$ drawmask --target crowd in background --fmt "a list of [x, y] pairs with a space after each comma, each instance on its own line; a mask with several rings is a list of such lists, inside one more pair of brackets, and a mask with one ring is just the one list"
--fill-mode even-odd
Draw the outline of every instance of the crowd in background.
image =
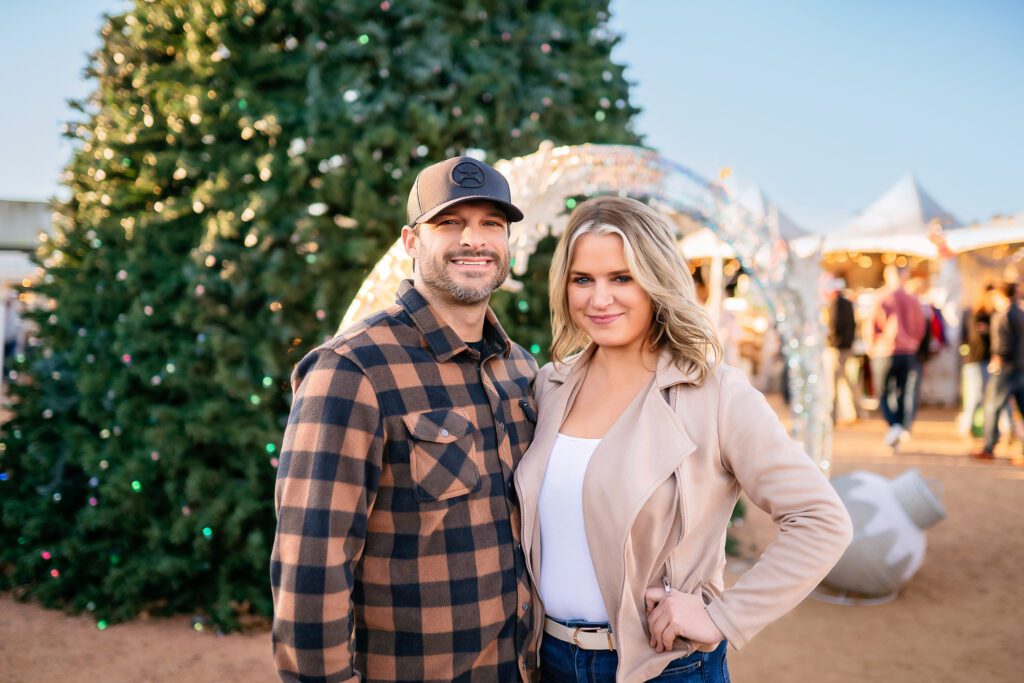
[[[895, 451], [908, 440], [919, 407], [922, 378], [928, 370], [929, 360], [952, 343], [947, 325], [940, 310], [920, 296], [920, 283], [914, 281], [908, 268], [889, 265], [884, 272], [885, 283], [864, 319], [857, 320], [856, 308], [845, 291], [845, 282], [839, 279], [830, 282], [829, 333], [824, 365], [832, 388], [834, 422], [847, 424], [865, 417], [876, 408], [889, 426], [884, 438], [885, 446]], [[1019, 296], [1016, 283], [987, 284], [977, 301], [966, 307], [962, 314], [958, 347], [961, 357], [961, 411], [957, 418], [959, 432], [966, 437], [983, 437], [983, 445], [970, 455], [982, 459], [991, 459], [1001, 432], [1023, 441], [1024, 429], [1009, 406], [1012, 398], [1024, 415], [1024, 311], [1018, 306]]]

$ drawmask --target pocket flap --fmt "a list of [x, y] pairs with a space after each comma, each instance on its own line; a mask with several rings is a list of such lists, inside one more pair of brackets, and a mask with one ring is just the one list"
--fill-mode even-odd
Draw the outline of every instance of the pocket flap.
[[465, 417], [453, 409], [423, 411], [404, 415], [403, 420], [408, 430], [415, 439], [440, 443], [451, 443], [476, 431], [473, 424]]

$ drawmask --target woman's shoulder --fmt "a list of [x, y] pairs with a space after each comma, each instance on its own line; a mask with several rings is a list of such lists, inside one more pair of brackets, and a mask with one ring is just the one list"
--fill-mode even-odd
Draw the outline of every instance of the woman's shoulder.
[[578, 354], [561, 361], [549, 361], [540, 368], [537, 374], [536, 382], [538, 386], [554, 383], [563, 383], [569, 376], [575, 366], [575, 362], [578, 358]]
[[730, 391], [751, 383], [744, 372], [740, 369], [720, 361], [710, 363], [702, 381], [697, 381], [694, 374], [688, 375], [694, 380], [684, 382], [680, 389], [686, 390], [693, 395], [697, 395], [705, 397], [710, 394], [717, 394], [724, 391]]
[[577, 366], [582, 353], [578, 353], [563, 360], [555, 361], [550, 361], [541, 367], [538, 372], [534, 384], [534, 393], [538, 400], [549, 390], [566, 382]]

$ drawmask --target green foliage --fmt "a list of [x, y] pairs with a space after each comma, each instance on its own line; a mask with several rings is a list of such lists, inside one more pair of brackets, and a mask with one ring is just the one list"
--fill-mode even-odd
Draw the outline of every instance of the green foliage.
[[[98, 84], [66, 131], [76, 148], [63, 177], [70, 198], [58, 204], [58, 232], [37, 251], [45, 275], [28, 292], [36, 303], [34, 343], [13, 366], [13, 415], [0, 437], [0, 587], [106, 621], [148, 612], [207, 610], [223, 627], [235, 627], [246, 611], [269, 615], [268, 557], [274, 526], [272, 501], [275, 457], [288, 413], [290, 368], [307, 350], [329, 336], [370, 268], [399, 234], [407, 192], [420, 167], [470, 149], [484, 150], [491, 161], [534, 151], [541, 141], [637, 143], [623, 70], [609, 60], [616, 38], [606, 30], [607, 2], [544, 0], [525, 2], [410, 0], [401, 2], [137, 0], [129, 12], [108, 19], [86, 73]], [[523, 294], [495, 302], [513, 337], [547, 350], [546, 244], [532, 262]]]
[[513, 340], [532, 353], [541, 365], [549, 360], [548, 353], [552, 339], [549, 319], [548, 276], [557, 239], [548, 235], [538, 243], [536, 251], [529, 259], [529, 268], [526, 274], [515, 279], [523, 284], [522, 290], [517, 292], [499, 290], [492, 295], [491, 306], [503, 327]]

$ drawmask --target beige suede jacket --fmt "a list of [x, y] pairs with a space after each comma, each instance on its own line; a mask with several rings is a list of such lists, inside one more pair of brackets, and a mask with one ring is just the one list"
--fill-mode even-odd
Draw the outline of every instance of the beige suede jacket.
[[[701, 387], [663, 353], [653, 383], [634, 400], [601, 441], [593, 455], [584, 478], [583, 504], [587, 542], [620, 657], [616, 679], [620, 683], [645, 681], [658, 675], [671, 661], [695, 651], [701, 645], [678, 638], [674, 651], [658, 653], [649, 645], [644, 597], [646, 587], [660, 585], [667, 574], [674, 589], [702, 595], [710, 618], [736, 649], [803, 600], [838, 560], [851, 540], [852, 527], [847, 511], [825, 477], [797, 443], [792, 440], [765, 399], [737, 369], [722, 365], [712, 369]], [[594, 349], [593, 345], [566, 365], [542, 367], [535, 383], [539, 418], [533, 441], [516, 471], [515, 480], [522, 507], [523, 545], [533, 586], [538, 586], [542, 565], [538, 500], [555, 437], [580, 387]], [[778, 525], [778, 534], [759, 560], [728, 590], [723, 589], [724, 543], [729, 518], [741, 490]], [[534, 588], [534, 638], [542, 638], [543, 606]]]

